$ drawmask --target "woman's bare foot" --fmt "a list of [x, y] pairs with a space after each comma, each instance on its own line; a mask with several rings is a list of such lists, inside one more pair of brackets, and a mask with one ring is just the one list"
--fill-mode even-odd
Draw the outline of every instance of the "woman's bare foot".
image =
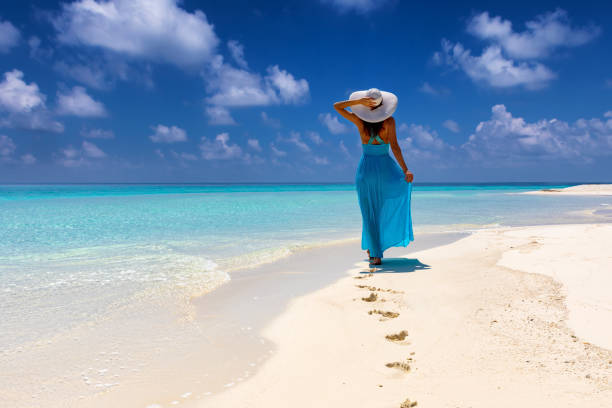
[[370, 257], [370, 264], [373, 265], [381, 265], [382, 263], [382, 261], [380, 257]]

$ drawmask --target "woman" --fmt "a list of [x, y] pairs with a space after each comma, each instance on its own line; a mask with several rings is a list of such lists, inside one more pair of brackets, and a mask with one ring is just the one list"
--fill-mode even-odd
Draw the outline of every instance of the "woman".
[[[395, 122], [392, 116], [397, 106], [397, 97], [391, 93], [373, 88], [367, 91], [358, 91], [351, 94], [349, 100], [335, 103], [334, 107], [341, 115], [355, 124], [358, 128], [362, 143], [363, 154], [359, 163], [356, 176], [356, 185], [363, 223], [362, 230], [362, 248], [368, 251], [370, 264], [381, 265], [384, 250], [394, 246], [407, 246], [413, 239], [410, 204], [413, 175], [406, 167], [396, 135]], [[397, 163], [388, 155], [390, 146]], [[351, 112], [347, 111], [346, 107], [351, 107]]]

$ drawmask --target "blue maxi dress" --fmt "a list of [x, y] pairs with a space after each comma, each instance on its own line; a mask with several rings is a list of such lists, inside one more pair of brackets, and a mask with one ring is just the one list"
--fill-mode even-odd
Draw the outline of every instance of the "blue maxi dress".
[[[390, 247], [406, 246], [414, 239], [413, 234], [411, 215], [411, 201], [412, 183], [407, 183], [403, 172], [397, 163], [389, 156], [389, 144], [384, 142], [379, 136], [372, 133], [367, 144], [362, 144], [363, 153], [358, 166], [356, 176], [356, 188], [363, 222], [361, 246], [363, 250], [369, 249], [371, 257], [383, 257], [383, 252]], [[372, 144], [373, 140], [377, 140], [379, 144]]]

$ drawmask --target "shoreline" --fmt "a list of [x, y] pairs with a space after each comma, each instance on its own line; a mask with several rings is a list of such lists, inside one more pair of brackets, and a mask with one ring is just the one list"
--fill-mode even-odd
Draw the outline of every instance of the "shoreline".
[[[193, 298], [192, 302], [204, 342], [204, 347], [190, 350], [184, 359], [186, 363], [176, 384], [166, 385], [166, 390], [151, 391], [151, 387], [142, 387], [141, 391], [129, 390], [128, 398], [138, 395], [138, 403], [154, 407], [173, 406], [173, 402], [180, 402], [182, 406], [197, 406], [199, 396], [204, 399], [227, 391], [251, 378], [278, 350], [278, 345], [262, 334], [265, 328], [275, 319], [284, 313], [293, 299], [315, 293], [343, 278], [347, 259], [363, 259], [363, 253], [358, 243], [350, 242], [310, 248], [297, 252], [273, 262], [233, 272], [230, 281], [207, 294]], [[388, 252], [398, 254], [441, 245], [458, 240], [468, 234], [462, 233], [424, 234], [416, 249], [394, 248]], [[124, 402], [124, 397], [117, 394], [107, 398], [97, 399], [90, 405], [103, 407]], [[193, 370], [195, 360], [207, 368], [203, 371]], [[187, 393], [191, 395], [187, 398], [179, 398]], [[200, 388], [202, 383], [206, 383], [205, 388]], [[205, 376], [200, 382], [199, 375]]]
[[[90, 327], [85, 326], [47, 344], [34, 344], [25, 357], [16, 352], [3, 356], [4, 366], [11, 376], [2, 381], [4, 390], [0, 390], [0, 399], [15, 407], [51, 407], [172, 406], [175, 401], [187, 406], [194, 404], [198, 398], [228, 390], [227, 384], [237, 384], [253, 375], [276, 350], [276, 345], [261, 335], [262, 329], [286, 308], [291, 299], [320, 289], [340, 279], [344, 274], [347, 259], [364, 259], [358, 243], [350, 241], [304, 249], [272, 262], [234, 271], [231, 280], [211, 292], [191, 298], [189, 309], [177, 315], [175, 310], [167, 309], [161, 304], [139, 317], [141, 326], [134, 327], [128, 315], [117, 322], [112, 319]], [[406, 248], [395, 248], [389, 254], [440, 245], [464, 237], [466, 233], [422, 234], [419, 244]], [[155, 338], [140, 338], [139, 333], [151, 332], [145, 326], [152, 323], [161, 330]], [[173, 335], [180, 343], [170, 344], [162, 336], [169, 335], [168, 328], [174, 328], [187, 337]], [[18, 378], [30, 378], [25, 388]], [[62, 367], [55, 366], [59, 355], [63, 363]], [[42, 388], [37, 384], [47, 384]]]
[[[407, 398], [424, 406], [439, 407], [454, 406], [513, 407], [518, 405], [545, 407], [572, 406], [604, 407], [612, 398], [612, 350], [601, 347], [575, 333], [571, 317], [573, 304], [566, 299], [564, 283], [574, 285], [575, 281], [556, 281], [544, 271], [525, 270], [509, 256], [518, 251], [542, 259], [537, 269], [546, 268], [547, 249], [557, 254], [556, 241], [549, 236], [552, 228], [560, 238], [578, 235], [578, 242], [569, 242], [576, 247], [570, 272], [581, 266], [580, 245], [588, 246], [588, 237], [596, 229], [598, 239], [612, 240], [612, 227], [608, 224], [507, 227], [479, 231], [451, 244], [411, 253], [410, 258], [392, 260], [373, 274], [366, 273], [367, 265], [360, 261], [340, 279], [323, 288], [292, 300], [288, 308], [265, 328], [262, 335], [278, 346], [271, 357], [252, 378], [220, 394], [200, 400], [199, 407], [282, 407], [290, 400], [292, 406], [358, 406], [399, 407]], [[391, 311], [401, 314], [394, 319], [367, 313], [373, 310]], [[407, 329], [408, 336], [400, 341], [390, 341], [384, 337], [400, 333]], [[612, 331], [599, 319], [600, 336], [612, 337]], [[598, 260], [608, 266], [612, 262], [604, 257]], [[376, 300], [365, 302], [373, 293]], [[595, 250], [589, 256], [601, 257]]]

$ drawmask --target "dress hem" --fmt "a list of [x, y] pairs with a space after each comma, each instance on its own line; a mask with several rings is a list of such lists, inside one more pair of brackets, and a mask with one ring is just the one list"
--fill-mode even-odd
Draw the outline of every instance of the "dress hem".
[[[410, 238], [404, 245], [404, 240], [401, 241], [386, 247], [380, 251], [384, 254], [384, 250], [385, 251], [390, 248], [395, 247], [405, 247], [409, 246], [410, 243], [414, 241], [414, 238]], [[371, 248], [364, 248], [362, 245], [362, 250], [368, 250]], [[382, 254], [381, 257], [382, 258], [383, 258]]]

